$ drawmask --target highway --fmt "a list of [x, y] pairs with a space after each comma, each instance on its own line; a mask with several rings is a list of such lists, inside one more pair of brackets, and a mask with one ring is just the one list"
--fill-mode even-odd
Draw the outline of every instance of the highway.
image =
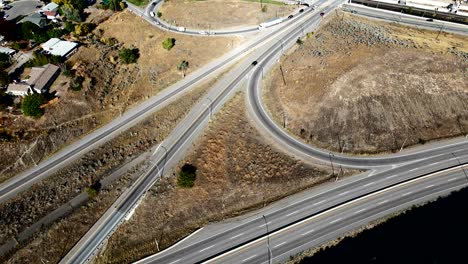
[[[261, 88], [259, 84], [262, 72], [275, 62], [280, 53], [295, 43], [296, 39], [318, 24], [320, 19], [319, 13], [307, 8], [302, 17], [295, 21], [294, 25], [285, 25], [275, 32], [276, 36], [262, 39], [262, 46], [250, 47], [252, 52], [204, 97], [161, 144], [154, 156], [152, 168], [129, 188], [125, 192], [69, 253], [61, 262], [66, 263], [85, 263], [91, 258], [123, 220], [138, 204], [146, 192], [162, 174], [163, 169], [169, 167], [179, 159], [208, 123], [212, 114], [217, 112], [244, 81], [246, 77], [250, 77], [248, 88], [248, 101], [252, 114], [271, 136], [289, 152], [324, 163], [329, 161], [331, 154], [335, 164], [356, 168], [371, 168], [372, 172], [340, 181], [325, 192], [315, 192], [313, 197], [293, 206], [286, 206], [281, 210], [252, 220], [248, 225], [234, 229], [235, 235], [229, 230], [207, 238], [182, 249], [167, 251], [144, 260], [141, 262], [174, 263], [190, 263], [207, 260], [215, 256], [238, 263], [243, 260], [247, 262], [264, 261], [265, 255], [258, 253], [248, 253], [250, 259], [242, 259], [243, 255], [222, 254], [230, 252], [237, 252], [239, 245], [247, 245], [265, 235], [262, 221], [266, 221], [264, 217], [281, 221], [270, 223], [270, 233], [284, 230], [303, 218], [310, 218], [311, 214], [333, 210], [344, 203], [350, 203], [364, 195], [370, 195], [377, 190], [386, 193], [383, 188], [439, 170], [450, 168], [467, 162], [468, 149], [466, 140], [461, 139], [449, 144], [443, 143], [425, 146], [423, 150], [396, 154], [385, 157], [366, 158], [333, 154], [306, 145], [289, 135], [276, 125], [266, 113], [258, 95]], [[329, 13], [343, 1], [320, 1], [321, 12]], [[334, 219], [327, 222], [338, 224], [347, 219], [344, 211], [338, 220]], [[448, 186], [433, 182], [431, 188], [426, 189], [434, 194], [432, 187], [439, 185], [443, 188]], [[329, 230], [337, 225], [325, 226], [316, 226], [317, 229]], [[416, 199], [420, 192], [415, 190], [416, 195], [410, 197]], [[460, 180], [453, 180], [454, 184]]]
[[[274, 223], [270, 223], [270, 230], [284, 229], [299, 219], [306, 219], [326, 208], [334, 208], [347, 200], [351, 201], [367, 192], [372, 192], [432, 172], [461, 165], [467, 162], [467, 148], [465, 139], [461, 139], [449, 144], [436, 144], [422, 151], [416, 151], [375, 158], [345, 156], [337, 154], [332, 154], [334, 163], [350, 167], [366, 168], [374, 168], [374, 172], [358, 177], [354, 175], [351, 181], [346, 180], [336, 185], [333, 190], [326, 190], [318, 196], [308, 199], [302, 199], [300, 203], [296, 203], [291, 206], [284, 206], [273, 213], [262, 212], [246, 222], [238, 221], [231, 225], [227, 224], [215, 234], [204, 234], [206, 239], [202, 238], [190, 245], [190, 239], [183, 244], [188, 245], [182, 248], [177, 246], [140, 261], [137, 263], [194, 263], [209, 259], [226, 251], [238, 252], [239, 245], [244, 245], [250, 241], [264, 237], [266, 232], [262, 224], [264, 214], [267, 219], [274, 219]], [[279, 143], [293, 154], [301, 153], [307, 159], [317, 159], [327, 163], [331, 154], [307, 145], [290, 136], [273, 122], [267, 113], [261, 101], [260, 78], [268, 63], [273, 64], [281, 50], [287, 49], [287, 41], [283, 41], [274, 52], [259, 64], [252, 75], [248, 92], [248, 100], [251, 111], [259, 124], [263, 125], [266, 133], [273, 137], [275, 142]], [[268, 250], [257, 255], [262, 250], [258, 249], [234, 257], [214, 259], [215, 263], [239, 263], [243, 261], [250, 263], [263, 262], [267, 259]], [[421, 192], [416, 188], [413, 195], [407, 197], [416, 203], [422, 193], [424, 199], [433, 198], [430, 194], [439, 195], [432, 187]], [[302, 250], [315, 245], [302, 241], [294, 243], [305, 246], [301, 248], [294, 246], [279, 255], [288, 255], [281, 260], [287, 259], [294, 248]], [[383, 206], [366, 212], [374, 219], [384, 216], [388, 211], [381, 212]], [[370, 221], [368, 217], [347, 225], [348, 231]], [[393, 204], [393, 210], [397, 210], [407, 207], [407, 203], [402, 205], [400, 199]], [[467, 180], [464, 170], [464, 176], [453, 182], [458, 189], [466, 184], [459, 185], [460, 181]], [[315, 241], [318, 246], [329, 238], [326, 237]], [[324, 234], [331, 234], [331, 238], [337, 238], [337, 232], [328, 232]], [[453, 186], [447, 189], [441, 186], [444, 193], [451, 191]], [[288, 238], [299, 237], [296, 232]], [[327, 222], [342, 222], [334, 219]], [[346, 231], [340, 230], [340, 235]]]
[[[203, 234], [204, 238], [191, 243], [190, 239], [185, 242], [185, 246], [167, 250], [142, 260], [136, 263], [172, 263], [178, 260], [182, 263], [194, 263], [210, 259], [226, 252], [235, 251], [241, 246], [264, 237], [267, 233], [264, 224], [264, 216], [268, 220], [270, 233], [281, 230], [304, 220], [365, 196], [425, 175], [430, 175], [435, 172], [439, 172], [468, 163], [468, 150], [457, 152], [455, 157], [451, 154], [446, 154], [427, 159], [423, 161], [400, 166], [394, 169], [372, 174], [367, 173], [350, 177], [340, 181], [326, 184], [305, 193], [277, 206], [265, 210], [261, 210], [246, 219], [232, 220], [213, 233]], [[468, 178], [463, 174], [465, 182], [468, 182]], [[240, 257], [236, 263], [240, 263]]]
[[[108, 141], [123, 131], [133, 126], [153, 113], [174, 101], [182, 95], [206, 80], [213, 77], [237, 63], [253, 50], [257, 50], [268, 41], [276, 37], [278, 32], [282, 31], [300, 18], [298, 17], [283, 25], [266, 31], [258, 38], [252, 39], [240, 47], [233, 50], [220, 58], [197, 70], [190, 74], [180, 81], [147, 100], [132, 108], [114, 120], [64, 148], [37, 166], [27, 170], [0, 184], [0, 204], [13, 197], [22, 191], [30, 187], [35, 183], [50, 176], [59, 169], [69, 164], [92, 149], [97, 147]], [[304, 15], [313, 10], [308, 10]]]

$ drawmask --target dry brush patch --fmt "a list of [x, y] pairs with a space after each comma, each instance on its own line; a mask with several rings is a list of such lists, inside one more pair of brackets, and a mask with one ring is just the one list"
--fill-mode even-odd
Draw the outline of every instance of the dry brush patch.
[[207, 30], [212, 29], [222, 29], [246, 26], [254, 26], [273, 18], [286, 16], [293, 12], [297, 7], [293, 5], [262, 4], [266, 7], [266, 12], [262, 12], [261, 8], [259, 3], [250, 2], [241, 0], [212, 0], [204, 1], [182, 0], [171, 0], [164, 3], [160, 9], [162, 15], [162, 19], [174, 25]]
[[[466, 37], [442, 33], [436, 41], [437, 32], [415, 29], [403, 35], [405, 27], [373, 21], [348, 15], [341, 16], [329, 20], [313, 35], [281, 61], [281, 67], [274, 70], [264, 89], [264, 97], [270, 111], [279, 124], [286, 113], [289, 132], [309, 143], [335, 151], [344, 151], [352, 153], [375, 153], [399, 150], [403, 146], [412, 145], [430, 140], [466, 134], [468, 130], [468, 114], [467, 107], [468, 91], [467, 52]], [[284, 71], [285, 85], [280, 71]]]
[[194, 187], [189, 189], [177, 187], [176, 176], [178, 169], [172, 171], [152, 188], [138, 208], [130, 221], [121, 226], [111, 238], [106, 249], [98, 259], [96, 263], [128, 263], [157, 252], [157, 245], [161, 249], [166, 248], [191, 232], [209, 223], [244, 213], [291, 194], [328, 180], [331, 176], [329, 171], [311, 166], [281, 153], [269, 145], [251, 125], [246, 117], [243, 95], [238, 93], [214, 119], [206, 132], [178, 167], [188, 163], [197, 167], [197, 175]]
[[[122, 164], [149, 150], [154, 145], [163, 140], [199, 99], [209, 86], [213, 85], [213, 81], [201, 86], [160, 110], [131, 129], [95, 150], [91, 151], [72, 165], [61, 170], [45, 180], [39, 183], [12, 200], [0, 206], [1, 215], [0, 224], [1, 233], [0, 242], [4, 243], [7, 239], [15, 236], [29, 226], [85, 190], [89, 186], [111, 173]], [[128, 183], [128, 179], [124, 179], [114, 188], [107, 188], [90, 203], [99, 203], [97, 211], [90, 215], [81, 209], [50, 227], [49, 231], [43, 232], [34, 240], [22, 250], [12, 255], [10, 259], [32, 258], [28, 254], [31, 250], [44, 253], [47, 258], [60, 259], [87, 230], [102, 213], [121, 191], [120, 189]], [[62, 243], [54, 244], [48, 240], [47, 232], [61, 232], [80, 223], [84, 223], [73, 238], [68, 238], [70, 242], [65, 247]], [[81, 219], [77, 224], [75, 219]]]
[[[226, 37], [218, 38], [206, 38], [177, 35], [165, 32], [157, 29], [128, 11], [124, 11], [113, 15], [98, 26], [92, 37], [79, 39], [83, 44], [67, 63], [77, 66], [77, 73], [85, 78], [84, 87], [81, 92], [67, 92], [68, 82], [62, 75], [50, 90], [59, 92], [60, 101], [46, 109], [46, 113], [39, 121], [21, 116], [4, 113], [0, 113], [0, 132], [5, 132], [13, 137], [10, 142], [0, 142], [2, 159], [0, 163], [0, 182], [5, 181], [19, 172], [36, 164], [58, 150], [108, 122], [133, 105], [156, 94], [168, 86], [183, 78], [182, 74], [176, 69], [181, 60], [188, 60], [190, 64], [187, 74], [212, 60], [241, 43], [242, 39]], [[119, 48], [131, 46], [138, 48], [141, 56], [137, 64], [125, 65], [118, 62], [117, 57]], [[176, 37], [176, 46], [170, 51], [163, 50], [161, 43], [167, 37]]]

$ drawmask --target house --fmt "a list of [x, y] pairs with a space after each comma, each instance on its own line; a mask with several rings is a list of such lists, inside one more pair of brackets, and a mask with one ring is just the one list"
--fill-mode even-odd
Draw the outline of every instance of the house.
[[57, 38], [52, 38], [40, 46], [48, 53], [52, 55], [64, 57], [67, 57], [75, 52], [78, 45], [77, 43], [68, 41], [64, 41]]
[[34, 13], [25, 17], [17, 23], [21, 23], [30, 22], [40, 27], [41, 28], [47, 25], [47, 17], [40, 13]]
[[51, 11], [58, 11], [59, 5], [53, 2], [50, 2], [50, 3], [41, 8], [40, 11], [44, 12]]
[[16, 50], [1, 46], [0, 47], [0, 53], [4, 53], [10, 56], [14, 55], [16, 52]]
[[33, 93], [29, 84], [25, 82], [20, 82], [18, 83], [12, 83], [8, 85], [7, 89], [7, 93], [8, 93], [15, 96], [25, 96], [28, 94]]
[[22, 82], [9, 84], [7, 92], [13, 95], [20, 96], [24, 96], [31, 93], [46, 93], [50, 85], [54, 82], [58, 75], [60, 71], [58, 66], [52, 64], [48, 64], [41, 67], [33, 67], [31, 71], [30, 76], [27, 80]]
[[47, 19], [52, 20], [56, 20], [56, 19], [58, 16], [58, 12], [56, 11], [45, 11], [44, 10], [43, 15], [45, 15]]

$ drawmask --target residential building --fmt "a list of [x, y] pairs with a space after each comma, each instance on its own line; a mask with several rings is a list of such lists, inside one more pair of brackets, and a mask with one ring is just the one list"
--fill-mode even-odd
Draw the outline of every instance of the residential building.
[[29, 79], [22, 82], [13, 83], [8, 86], [7, 92], [14, 95], [19, 96], [24, 96], [31, 93], [45, 93], [58, 76], [60, 70], [58, 66], [52, 64], [48, 64], [41, 67], [33, 67], [31, 71]]
[[47, 25], [48, 24], [46, 16], [40, 13], [34, 13], [25, 17], [17, 23], [21, 23], [30, 22], [40, 27], [41, 28]]
[[56, 20], [56, 19], [58, 16], [58, 12], [56, 11], [45, 11], [44, 10], [43, 15], [45, 15], [47, 19], [52, 20]]
[[11, 49], [7, 47], [0, 46], [0, 53], [4, 53], [10, 56], [14, 55], [16, 52], [16, 50], [12, 49]]
[[58, 11], [59, 5], [53, 2], [50, 2], [50, 3], [41, 8], [40, 12], [41, 11], [45, 12], [48, 11]]
[[78, 44], [74, 42], [64, 41], [57, 38], [52, 38], [40, 46], [48, 53], [52, 55], [64, 57], [67, 57], [75, 52], [78, 45]]

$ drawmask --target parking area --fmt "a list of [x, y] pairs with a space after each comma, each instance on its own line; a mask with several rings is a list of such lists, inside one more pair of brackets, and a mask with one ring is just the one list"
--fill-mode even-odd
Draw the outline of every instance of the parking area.
[[5, 15], [5, 19], [10, 20], [16, 19], [20, 16], [24, 16], [32, 13], [39, 9], [38, 6], [42, 6], [44, 4], [40, 1], [36, 0], [19, 0], [21, 1], [16, 1], [8, 3], [11, 7], [10, 9], [6, 10], [4, 10]]

